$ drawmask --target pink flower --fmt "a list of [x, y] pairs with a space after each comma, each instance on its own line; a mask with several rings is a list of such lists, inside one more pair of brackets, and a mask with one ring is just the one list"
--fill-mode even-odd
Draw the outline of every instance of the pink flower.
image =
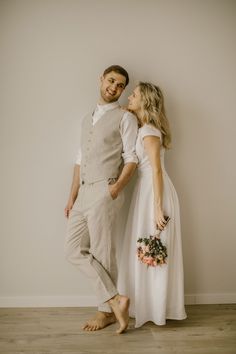
[[152, 265], [153, 259], [153, 258], [149, 256], [150, 257], [146, 257], [146, 255], [143, 259], [146, 264], [151, 265]]
[[[139, 238], [138, 242], [137, 243], [137, 256], [139, 261], [147, 265], [148, 266], [156, 267], [157, 265], [161, 265], [165, 263], [166, 263], [167, 253], [166, 248], [161, 242], [160, 237], [158, 240], [157, 238], [153, 236], [149, 236], [149, 238], [147, 237], [143, 238]], [[155, 255], [153, 258], [150, 254], [154, 250]]]

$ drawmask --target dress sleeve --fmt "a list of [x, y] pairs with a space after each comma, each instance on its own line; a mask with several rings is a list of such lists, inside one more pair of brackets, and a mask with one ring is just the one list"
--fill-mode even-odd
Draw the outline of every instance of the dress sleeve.
[[160, 138], [162, 144], [162, 135], [159, 129], [156, 128], [150, 125], [145, 124], [141, 129], [141, 139], [143, 140], [144, 137], [149, 136], [156, 136]]

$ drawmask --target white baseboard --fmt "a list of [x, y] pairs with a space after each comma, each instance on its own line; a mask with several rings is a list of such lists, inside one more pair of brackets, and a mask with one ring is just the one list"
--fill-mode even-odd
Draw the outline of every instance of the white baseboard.
[[[97, 306], [97, 304], [95, 296], [30, 296], [28, 297], [20, 296], [18, 297], [0, 297], [0, 307], [4, 308], [9, 307], [93, 307]], [[236, 303], [236, 296], [235, 292], [230, 294], [185, 294], [185, 305], [208, 304], [219, 304]]]

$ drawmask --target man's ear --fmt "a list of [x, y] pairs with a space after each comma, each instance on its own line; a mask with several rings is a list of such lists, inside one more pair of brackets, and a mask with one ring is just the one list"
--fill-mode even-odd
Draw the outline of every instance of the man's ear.
[[100, 77], [100, 81], [103, 82], [104, 78], [104, 75], [101, 75]]

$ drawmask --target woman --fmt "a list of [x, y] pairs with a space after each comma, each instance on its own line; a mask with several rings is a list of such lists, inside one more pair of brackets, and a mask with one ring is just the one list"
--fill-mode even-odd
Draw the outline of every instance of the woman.
[[[164, 163], [164, 152], [170, 147], [171, 137], [168, 121], [165, 115], [164, 102], [161, 90], [153, 84], [140, 82], [129, 98], [128, 109], [136, 115], [140, 124], [136, 145], [136, 152], [139, 158], [138, 177], [131, 202], [125, 234], [124, 245], [121, 259], [119, 275], [119, 290], [129, 296], [131, 301], [130, 316], [135, 318], [135, 328], [139, 327], [149, 320], [158, 325], [164, 325], [167, 319], [175, 319], [180, 320], [186, 318], [184, 306], [183, 266], [182, 257], [180, 219], [178, 198], [174, 187], [165, 170]], [[145, 265], [138, 260], [136, 253], [138, 239], [155, 234], [157, 228], [161, 229], [161, 241], [167, 248], [168, 257], [166, 263], [155, 267]], [[169, 216], [170, 220], [166, 226], [164, 216]]]

